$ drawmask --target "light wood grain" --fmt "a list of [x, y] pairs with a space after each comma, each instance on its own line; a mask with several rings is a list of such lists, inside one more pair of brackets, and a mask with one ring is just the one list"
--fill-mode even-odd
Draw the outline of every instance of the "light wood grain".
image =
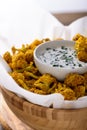
[[[21, 98], [20, 98], [14, 94], [4, 89], [2, 89], [2, 93], [4, 97], [6, 102], [10, 108], [15, 114], [18, 118], [22, 120], [22, 122], [28, 126], [30, 126], [36, 130], [87, 130], [87, 108], [80, 109], [74, 110], [70, 110], [56, 109], [48, 108], [39, 106], [31, 103]], [[23, 127], [25, 125], [21, 124], [22, 128], [21, 130], [25, 130]], [[18, 130], [16, 126], [15, 125], [15, 130]], [[20, 123], [17, 122], [19, 126]], [[5, 109], [4, 107], [4, 111], [6, 111]], [[29, 130], [31, 130], [30, 128]], [[28, 128], [26, 129], [27, 130]]]
[[[4, 128], [8, 127], [5, 125], [8, 124], [9, 126], [10, 127], [13, 129], [11, 130], [34, 130], [28, 126], [20, 120], [19, 120], [15, 114], [10, 110], [5, 101], [3, 98], [3, 97], [0, 92], [0, 114], [2, 118], [4, 121], [5, 127]], [[11, 129], [9, 127], [9, 130]]]

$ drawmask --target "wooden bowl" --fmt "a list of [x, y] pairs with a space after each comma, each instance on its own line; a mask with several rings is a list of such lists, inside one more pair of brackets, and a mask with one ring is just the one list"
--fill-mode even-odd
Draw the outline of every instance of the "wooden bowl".
[[87, 108], [67, 110], [62, 109], [58, 109], [48, 108], [33, 104], [27, 101], [26, 100], [19, 97], [13, 93], [5, 89], [1, 88], [1, 91], [4, 98], [6, 102], [9, 107], [18, 118], [30, 127], [31, 127], [35, 130], [87, 130]]

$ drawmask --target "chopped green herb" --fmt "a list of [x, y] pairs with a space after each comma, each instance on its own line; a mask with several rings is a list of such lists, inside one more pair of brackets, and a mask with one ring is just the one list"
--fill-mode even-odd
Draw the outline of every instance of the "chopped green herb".
[[69, 47], [62, 46], [59, 48], [49, 48], [51, 47], [46, 48], [46, 50], [39, 55], [41, 56], [39, 56], [41, 61], [44, 63], [50, 64], [51, 66], [56, 67], [69, 67], [73, 69], [77, 67], [81, 67], [85, 65], [85, 63], [78, 60], [76, 56], [76, 51], [73, 49]]
[[82, 67], [82, 64], [79, 64], [79, 67]]

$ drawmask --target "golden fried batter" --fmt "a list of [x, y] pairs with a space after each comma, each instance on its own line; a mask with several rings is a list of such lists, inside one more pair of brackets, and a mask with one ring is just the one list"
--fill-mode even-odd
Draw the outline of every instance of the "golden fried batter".
[[87, 72], [86, 72], [82, 75], [84, 76], [86, 81], [87, 81]]
[[64, 97], [65, 100], [75, 100], [76, 99], [75, 94], [75, 93], [71, 88], [66, 88], [64, 91], [60, 91], [60, 92]]
[[75, 94], [75, 92], [70, 88], [65, 85], [67, 84], [59, 83], [58, 84], [58, 88], [55, 89], [55, 93], [59, 93], [63, 95], [65, 100], [75, 100], [76, 99]]
[[80, 61], [87, 62], [87, 37], [86, 37], [82, 35], [78, 34], [74, 36], [73, 39], [75, 42], [75, 47], [77, 54], [77, 56]]
[[82, 75], [85, 77], [85, 89], [87, 94], [87, 72]]
[[85, 80], [84, 76], [80, 75], [76, 73], [71, 73], [67, 75], [65, 79], [64, 83], [71, 88], [74, 88], [79, 85], [84, 85], [85, 84]]
[[37, 39], [33, 41], [30, 45], [30, 49], [34, 50], [36, 47], [37, 46], [43, 42]]
[[25, 59], [29, 64], [31, 60], [32, 62], [33, 60], [33, 50], [29, 49], [25, 52], [24, 56], [25, 54]]
[[[72, 73], [68, 74], [63, 82], [59, 82], [56, 78], [49, 74], [45, 74], [41, 75], [34, 63], [33, 56], [33, 52], [36, 47], [40, 44], [51, 40], [48, 38], [40, 40], [35, 40], [30, 44], [23, 45], [25, 44], [23, 44], [21, 48], [15, 48], [13, 45], [12, 50], [12, 54], [9, 52], [4, 53], [3, 57], [9, 65], [11, 67], [12, 71], [12, 72], [9, 73], [12, 77], [18, 84], [19, 85], [23, 88], [27, 90], [38, 94], [42, 94], [47, 95], [45, 94], [59, 93], [63, 95], [65, 100], [75, 100], [79, 98], [80, 97], [87, 95], [87, 71], [82, 75], [76, 73]], [[74, 42], [75, 41], [76, 41], [75, 48], [77, 52], [78, 59], [83, 61], [86, 62], [87, 62], [87, 38], [79, 34], [78, 34], [73, 37]]]
[[8, 64], [12, 62], [12, 57], [10, 53], [10, 51], [9, 53], [8, 51], [4, 53], [3, 57], [6, 61]]
[[35, 87], [46, 92], [46, 93], [50, 93], [54, 90], [57, 85], [57, 81], [54, 77], [49, 74], [45, 74], [43, 75], [37, 80], [36, 81], [34, 84], [34, 88]]
[[10, 73], [10, 74], [13, 78], [19, 85], [25, 89], [29, 90], [27, 89], [29, 89], [25, 83], [24, 79], [25, 81], [25, 79], [24, 75], [21, 73], [19, 73], [15, 71], [13, 72]]
[[77, 98], [81, 97], [85, 95], [85, 86], [81, 85], [76, 87], [75, 86], [74, 90], [76, 98]]
[[44, 95], [48, 94], [46, 92], [40, 89], [38, 89], [34, 87], [33, 87], [28, 90], [30, 91], [38, 94], [42, 94], [41, 95], [43, 94]]

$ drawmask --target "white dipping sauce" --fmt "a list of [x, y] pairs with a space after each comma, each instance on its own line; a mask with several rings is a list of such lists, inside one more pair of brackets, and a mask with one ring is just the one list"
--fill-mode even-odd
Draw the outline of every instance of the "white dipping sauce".
[[58, 48], [45, 48], [47, 49], [43, 51], [38, 57], [42, 62], [52, 66], [55, 67], [66, 67], [74, 69], [74, 68], [81, 67], [85, 66], [87, 63], [86, 63], [79, 61], [77, 57], [76, 58], [76, 53], [74, 49], [69, 47], [62, 46]]

